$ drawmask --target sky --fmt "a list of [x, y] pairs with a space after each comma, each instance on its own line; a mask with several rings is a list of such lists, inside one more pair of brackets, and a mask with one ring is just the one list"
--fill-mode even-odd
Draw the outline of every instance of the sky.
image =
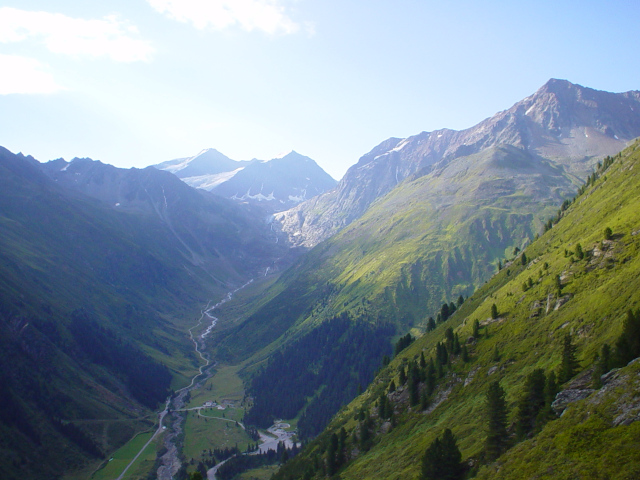
[[532, 94], [552, 77], [597, 89], [618, 92], [640, 89], [640, 31], [637, 27], [640, 1], [556, 1], [301, 0], [0, 0], [0, 146], [45, 161], [57, 158], [89, 157], [120, 167], [143, 167], [176, 158], [193, 156], [204, 148], [215, 148], [234, 160], [269, 159], [291, 150], [309, 156], [337, 180], [366, 153], [389, 137], [405, 137], [442, 128], [465, 129]]

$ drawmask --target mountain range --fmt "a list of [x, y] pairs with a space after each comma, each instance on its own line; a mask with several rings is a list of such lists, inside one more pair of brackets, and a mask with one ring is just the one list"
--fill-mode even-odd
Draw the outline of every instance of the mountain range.
[[[274, 479], [339, 477], [344, 479], [461, 478], [496, 479], [565, 478], [635, 478], [640, 472], [640, 458], [636, 447], [640, 439], [638, 384], [640, 380], [640, 345], [637, 341], [640, 316], [637, 281], [640, 264], [640, 216], [637, 208], [640, 160], [640, 143], [636, 142], [614, 158], [608, 156], [575, 197], [565, 204], [544, 234], [504, 264], [503, 268], [466, 300], [457, 303], [456, 313], [397, 348], [394, 360], [383, 362], [370, 387], [336, 414], [327, 429], [275, 475]], [[455, 450], [445, 450], [447, 428]], [[499, 407], [494, 401], [497, 390]]]
[[[5, 394], [0, 398], [0, 463], [7, 478], [87, 478], [100, 461], [139, 432], [153, 427], [155, 407], [174, 391], [187, 385], [201, 364], [188, 333], [207, 306], [253, 279], [251, 285], [217, 309], [217, 323], [201, 350], [223, 376], [204, 380], [202, 398], [219, 387], [241, 389], [246, 422], [263, 427], [280, 418], [294, 423], [309, 446], [282, 469], [277, 478], [318, 478], [339, 472], [341, 478], [403, 478], [417, 475], [426, 446], [447, 426], [453, 430], [469, 468], [488, 479], [492, 471], [482, 454], [481, 402], [489, 380], [500, 377], [512, 407], [518, 402], [524, 377], [535, 368], [556, 369], [560, 335], [569, 331], [576, 338], [578, 358], [585, 372], [604, 342], [613, 345], [622, 330], [625, 309], [639, 309], [637, 294], [637, 144], [618, 154], [640, 134], [640, 92], [612, 93], [593, 90], [562, 80], [551, 80], [532, 95], [470, 129], [428, 131], [405, 139], [389, 138], [363, 156], [337, 184], [313, 160], [293, 152], [275, 160], [235, 162], [214, 149], [142, 169], [121, 169], [86, 158], [41, 163], [31, 157], [0, 150], [0, 375]], [[452, 356], [421, 411], [410, 400], [406, 377], [422, 354], [428, 359], [454, 332], [467, 347], [471, 361]], [[519, 452], [540, 456], [539, 436], [514, 448], [497, 465], [517, 465]], [[195, 440], [187, 422], [181, 437], [196, 464], [205, 457], [207, 440]], [[376, 411], [385, 396], [393, 409], [393, 423]], [[580, 430], [576, 415], [547, 424]], [[418, 338], [408, 348], [391, 350], [396, 340]], [[481, 322], [483, 338], [472, 335], [473, 320]], [[632, 367], [619, 375], [636, 375]], [[603, 228], [613, 229], [605, 240]]]
[[186, 330], [193, 326], [207, 303], [268, 270], [277, 271], [289, 254], [285, 242], [278, 243], [263, 214], [207, 192], [192, 189], [171, 174], [154, 168], [123, 170], [88, 159], [58, 160], [42, 164], [32, 158], [0, 149], [0, 367], [3, 392], [0, 411], [0, 463], [5, 478], [58, 478], [65, 472], [83, 469], [152, 425], [151, 412], [174, 389], [185, 386], [200, 365]]
[[266, 161], [257, 160], [245, 161], [234, 161], [214, 149], [205, 149], [196, 156], [163, 162], [154, 167], [173, 173], [189, 185], [196, 188], [206, 190], [238, 202], [258, 205], [270, 213], [286, 210], [334, 187], [337, 183], [310, 158], [293, 151], [279, 157]]
[[504, 145], [510, 145], [530, 156], [534, 164], [549, 165], [561, 169], [567, 179], [576, 182], [589, 174], [598, 158], [618, 152], [630, 141], [640, 135], [640, 92], [634, 91], [619, 94], [594, 90], [562, 80], [552, 79], [534, 94], [472, 127], [459, 131], [444, 129], [422, 133], [405, 139], [391, 138], [378, 145], [349, 169], [336, 188], [275, 217], [293, 242], [306, 246], [312, 246], [327, 238], [362, 215], [375, 200], [389, 192], [405, 179], [413, 179], [445, 170], [453, 160], [479, 153], [487, 149]]

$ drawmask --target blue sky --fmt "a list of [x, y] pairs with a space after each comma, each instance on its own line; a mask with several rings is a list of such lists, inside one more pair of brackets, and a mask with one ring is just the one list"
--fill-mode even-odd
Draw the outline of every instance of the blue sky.
[[640, 2], [630, 1], [510, 1], [489, 1], [367, 0], [145, 0], [79, 1], [0, 0], [0, 146], [44, 160], [87, 156], [121, 167], [142, 167], [174, 158], [194, 155], [204, 148], [214, 147], [233, 159], [268, 159], [293, 149], [316, 160], [336, 180], [365, 153], [388, 137], [404, 137], [441, 128], [464, 129], [530, 95], [553, 76], [589, 87], [616, 92], [640, 89], [640, 34], [637, 27]]

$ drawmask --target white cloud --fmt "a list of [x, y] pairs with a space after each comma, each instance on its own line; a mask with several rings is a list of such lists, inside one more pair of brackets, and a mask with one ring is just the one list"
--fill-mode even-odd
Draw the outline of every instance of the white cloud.
[[191, 23], [200, 30], [209, 27], [216, 29], [222, 29], [236, 25], [247, 31], [259, 30], [271, 34], [281, 33], [288, 34], [297, 32], [301, 27], [286, 15], [284, 7], [279, 4], [279, 0], [146, 0], [157, 11], [166, 15], [170, 18], [187, 23]]
[[15, 94], [41, 94], [54, 93], [63, 89], [55, 81], [53, 77], [49, 72], [45, 71], [46, 65], [34, 59], [17, 56], [0, 54], [0, 71], [3, 73], [0, 76], [0, 95]]
[[68, 17], [64, 15], [55, 13], [26, 11], [3, 6], [0, 10], [0, 42], [5, 43], [19, 42], [32, 38], [42, 39], [47, 48], [52, 52], [65, 55], [95, 57], [106, 56], [116, 61], [123, 62], [148, 61], [155, 50], [148, 41], [140, 39], [137, 28], [113, 16], [88, 20]]

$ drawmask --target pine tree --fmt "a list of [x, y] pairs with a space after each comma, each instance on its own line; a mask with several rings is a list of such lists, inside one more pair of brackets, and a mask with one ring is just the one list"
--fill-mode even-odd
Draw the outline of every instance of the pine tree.
[[527, 264], [527, 257], [525, 253], [523, 251], [521, 258], [521, 264], [524, 266], [528, 265]]
[[491, 307], [491, 318], [493, 319], [497, 319], [499, 314], [498, 313], [497, 305], [494, 302]]
[[616, 343], [615, 362], [617, 366], [621, 367], [640, 355], [640, 309], [635, 314], [632, 310], [628, 310], [626, 319], [623, 324], [623, 332], [617, 340]]
[[420, 400], [419, 391], [419, 376], [418, 369], [414, 361], [410, 363], [409, 370], [408, 387], [409, 393], [409, 397], [410, 405], [414, 406], [418, 404]]
[[479, 329], [480, 327], [479, 322], [476, 318], [473, 323], [473, 332], [472, 334], [474, 338], [478, 338], [479, 334]]
[[455, 333], [453, 343], [453, 354], [455, 355], [459, 355], [461, 352], [461, 348], [459, 340], [459, 337], [457, 333]]
[[449, 317], [450, 313], [449, 309], [449, 305], [446, 303], [444, 303], [441, 308], [440, 315], [442, 319], [443, 322], [447, 320]]
[[389, 393], [392, 393], [396, 391], [396, 388], [395, 381], [392, 379], [389, 386]]
[[555, 284], [557, 296], [560, 297], [562, 294], [562, 282], [560, 276], [561, 275], [556, 275], [555, 280]]
[[508, 438], [507, 427], [507, 408], [505, 398], [505, 393], [498, 381], [490, 383], [487, 393], [486, 400], [487, 424], [487, 436], [485, 444], [485, 450], [488, 460], [493, 461], [503, 452], [507, 445]]
[[436, 381], [436, 376], [437, 372], [432, 358], [430, 358], [430, 361], [426, 369], [425, 382], [425, 389], [427, 396], [431, 395], [435, 389]]
[[462, 351], [461, 353], [462, 361], [465, 363], [469, 362], [469, 355], [467, 346], [466, 344], [462, 346]]
[[451, 352], [453, 352], [454, 335], [452, 327], [450, 327], [445, 330], [445, 340], [447, 349]]
[[611, 369], [611, 349], [608, 344], [603, 344], [600, 351], [600, 354], [596, 354], [594, 370], [592, 376], [592, 386], [597, 389], [601, 388], [602, 384], [601, 377]]
[[422, 463], [421, 476], [421, 480], [457, 480], [461, 479], [464, 473], [464, 467], [461, 454], [456, 442], [456, 438], [448, 427], [443, 433], [442, 438], [436, 438], [430, 445], [425, 452]]
[[405, 368], [402, 364], [399, 368], [399, 383], [400, 385], [404, 385], [407, 381], [406, 372], [405, 373]]
[[435, 330], [436, 326], [436, 323], [433, 317], [429, 317], [427, 324], [427, 332], [429, 332]]
[[516, 430], [519, 438], [524, 439], [526, 435], [537, 427], [536, 422], [539, 412], [545, 407], [545, 393], [546, 377], [542, 369], [535, 369], [532, 373], [527, 376], [524, 387], [524, 391], [518, 403], [518, 409], [516, 423]]
[[536, 421], [536, 426], [542, 427], [547, 421], [556, 417], [555, 413], [551, 407], [559, 390], [556, 380], [555, 372], [551, 371], [546, 379], [544, 390], [544, 405], [538, 415], [538, 419]]
[[562, 384], [573, 378], [578, 371], [580, 366], [576, 358], [576, 348], [572, 342], [571, 336], [568, 332], [564, 338], [563, 345], [562, 359], [558, 376], [559, 383]]

